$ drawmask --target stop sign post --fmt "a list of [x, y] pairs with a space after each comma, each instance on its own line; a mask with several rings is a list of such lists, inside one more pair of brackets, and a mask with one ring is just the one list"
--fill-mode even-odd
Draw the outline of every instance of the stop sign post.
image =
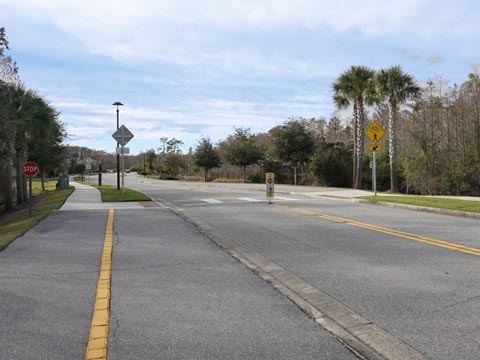
[[269, 204], [271, 204], [274, 196], [274, 173], [267, 173], [265, 174], [266, 178], [266, 196], [268, 200]]
[[36, 175], [38, 173], [39, 169], [37, 163], [29, 161], [30, 162], [25, 162], [23, 165], [23, 173], [27, 176], [29, 177], [29, 217], [33, 216], [32, 215], [32, 177]]

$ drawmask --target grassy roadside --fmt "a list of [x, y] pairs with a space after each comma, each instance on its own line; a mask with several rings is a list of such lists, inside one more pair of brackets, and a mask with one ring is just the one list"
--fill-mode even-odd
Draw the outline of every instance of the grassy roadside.
[[39, 186], [35, 185], [32, 190], [33, 196], [32, 217], [28, 217], [28, 207], [23, 209], [18, 209], [7, 214], [2, 214], [0, 218], [0, 228], [2, 229], [0, 233], [0, 252], [4, 249], [14, 240], [23, 234], [38, 223], [53, 211], [61, 207], [70, 194], [73, 192], [74, 188], [60, 191], [55, 190], [56, 181], [47, 182], [46, 191], [42, 193]]
[[397, 203], [420, 206], [423, 206], [455, 210], [471, 212], [480, 212], [480, 201], [459, 200], [453, 199], [438, 198], [415, 196], [365, 196], [357, 198], [364, 199]]
[[121, 190], [117, 190], [117, 187], [113, 185], [105, 185], [99, 186], [95, 183], [87, 182], [82, 183], [96, 188], [101, 192], [102, 202], [120, 202], [127, 201], [125, 202], [136, 201], [150, 201], [150, 198], [144, 194], [134, 190], [126, 188], [124, 190], [124, 197], [122, 200]]

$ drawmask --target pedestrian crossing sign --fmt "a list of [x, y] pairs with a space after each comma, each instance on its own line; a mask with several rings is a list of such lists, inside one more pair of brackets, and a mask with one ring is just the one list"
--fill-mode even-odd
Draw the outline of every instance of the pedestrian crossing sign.
[[375, 144], [384, 136], [385, 132], [381, 126], [375, 121], [373, 121], [366, 130], [365, 133], [368, 138]]

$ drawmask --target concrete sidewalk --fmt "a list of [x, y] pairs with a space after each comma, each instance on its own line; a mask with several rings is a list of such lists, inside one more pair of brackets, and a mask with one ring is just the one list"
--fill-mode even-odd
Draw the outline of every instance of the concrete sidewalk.
[[103, 210], [91, 211], [55, 211], [37, 225], [16, 240], [0, 253], [0, 350], [0, 359], [5, 360], [44, 360], [83, 359], [88, 339], [99, 269], [99, 264], [108, 212]]
[[69, 183], [74, 186], [75, 190], [71, 196], [66, 201], [59, 211], [91, 210], [114, 209], [144, 209], [145, 207], [138, 202], [102, 202], [100, 191], [93, 187], [72, 181]]

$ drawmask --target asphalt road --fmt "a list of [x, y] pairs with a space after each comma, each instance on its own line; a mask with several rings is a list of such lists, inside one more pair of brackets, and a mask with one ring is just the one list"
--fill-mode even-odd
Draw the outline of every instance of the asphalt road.
[[275, 202], [286, 207], [268, 206], [263, 193], [252, 188], [246, 190], [230, 185], [159, 182], [130, 175], [126, 179], [126, 186], [143, 191], [160, 203], [169, 205], [180, 211], [185, 210], [228, 237], [261, 255], [333, 298], [395, 338], [431, 359], [478, 359], [480, 327], [477, 315], [480, 309], [480, 288], [478, 284], [479, 254], [462, 252], [462, 248], [451, 246], [457, 244], [480, 249], [480, 240], [478, 236], [479, 222], [476, 220], [348, 202], [333, 198], [279, 194]]
[[[197, 231], [193, 226], [165, 208], [142, 208], [138, 205], [130, 210], [120, 206], [114, 210], [114, 225], [109, 329], [108, 338], [108, 359], [356, 359], [355, 355], [333, 336], [319, 326], [288, 299]], [[100, 263], [107, 261], [101, 256], [106, 230], [108, 210], [103, 206], [87, 201], [63, 211], [55, 212], [0, 253], [0, 359], [60, 359], [84, 359], [95, 302]]]
[[220, 249], [183, 220], [166, 209], [117, 211], [115, 224], [116, 238], [114, 242], [112, 283], [111, 320], [108, 347], [108, 359], [355, 359], [354, 355], [288, 300], [234, 259]]

